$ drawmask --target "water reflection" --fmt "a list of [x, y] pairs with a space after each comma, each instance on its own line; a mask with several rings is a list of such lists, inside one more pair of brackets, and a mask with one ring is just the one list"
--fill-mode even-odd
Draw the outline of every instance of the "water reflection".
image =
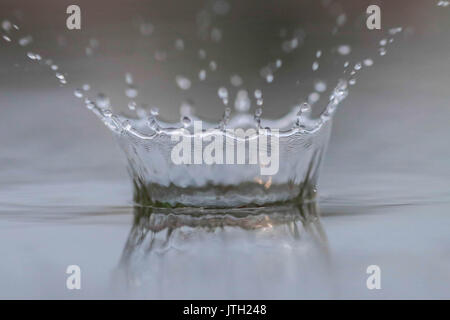
[[315, 202], [300, 206], [291, 205], [247, 210], [240, 209], [204, 210], [181, 209], [177, 211], [161, 209], [136, 207], [133, 226], [124, 249], [118, 270], [130, 291], [142, 297], [151, 298], [301, 298], [306, 294], [327, 297], [333, 295], [333, 283], [331, 279], [330, 259], [326, 235], [320, 223], [318, 208]]

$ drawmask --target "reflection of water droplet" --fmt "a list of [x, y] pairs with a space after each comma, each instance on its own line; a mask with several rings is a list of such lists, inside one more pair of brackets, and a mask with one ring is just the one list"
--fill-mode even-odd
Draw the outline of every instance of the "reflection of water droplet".
[[379, 48], [379, 52], [380, 56], [384, 56], [386, 53], [387, 52], [385, 48], [383, 47], [381, 48]]
[[75, 89], [74, 93], [75, 97], [80, 98], [84, 97], [83, 96], [83, 92], [79, 89]]
[[191, 85], [191, 80], [186, 77], [181, 75], [177, 75], [176, 78], [176, 82], [179, 88], [183, 90], [187, 90], [190, 89]]
[[338, 53], [342, 55], [346, 55], [350, 54], [351, 51], [351, 47], [348, 45], [340, 45], [337, 49]]

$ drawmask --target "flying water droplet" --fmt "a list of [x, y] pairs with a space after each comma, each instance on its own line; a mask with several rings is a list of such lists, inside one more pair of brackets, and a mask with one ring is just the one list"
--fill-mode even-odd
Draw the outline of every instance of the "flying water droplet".
[[176, 78], [176, 82], [179, 88], [183, 90], [187, 90], [190, 89], [191, 85], [191, 81], [190, 79], [186, 77], [181, 75], [177, 75]]
[[372, 66], [374, 63], [372, 59], [368, 58], [363, 61], [363, 62], [365, 66]]
[[338, 53], [341, 55], [347, 55], [351, 53], [351, 47], [348, 45], [340, 45], [337, 49]]
[[206, 78], [206, 70], [202, 69], [201, 71], [200, 69], [198, 76], [200, 81], [204, 81]]
[[184, 43], [183, 39], [179, 39], [181, 38], [175, 40], [175, 49], [179, 51], [185, 50], [184, 49]]
[[23, 47], [29, 45], [32, 41], [33, 40], [31, 36], [25, 36], [27, 37], [23, 37], [18, 40], [19, 45]]
[[319, 67], [319, 63], [316, 61], [314, 62], [313, 62], [312, 66], [312, 70], [315, 71], [317, 71]]
[[126, 88], [125, 93], [128, 98], [133, 99], [137, 97], [138, 93], [138, 91], [136, 87], [132, 85], [131, 85]]
[[81, 89], [75, 89], [74, 93], [75, 97], [80, 98], [84, 97], [83, 96], [83, 91], [82, 93]]
[[242, 85], [243, 84], [243, 80], [242, 79], [239, 75], [235, 74], [230, 77], [230, 81], [233, 86], [238, 87]]

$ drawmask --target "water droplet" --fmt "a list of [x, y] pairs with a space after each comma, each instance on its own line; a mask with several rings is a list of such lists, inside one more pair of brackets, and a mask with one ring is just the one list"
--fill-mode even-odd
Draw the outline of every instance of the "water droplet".
[[140, 33], [144, 36], [148, 36], [152, 34], [154, 30], [154, 28], [153, 24], [149, 23], [141, 23], [140, 28]]
[[136, 105], [137, 105], [135, 101], [130, 101], [128, 104], [128, 108], [131, 110], [136, 110]]
[[222, 38], [222, 32], [221, 30], [217, 28], [213, 28], [211, 31], [211, 39], [215, 42], [220, 42]]
[[60, 80], [61, 80], [65, 79], [64, 75], [60, 73], [56, 73], [55, 76]]
[[84, 91], [89, 91], [90, 89], [90, 85], [88, 84], [84, 84], [83, 83], [82, 88]]
[[181, 121], [184, 127], [186, 128], [190, 126], [192, 122], [191, 118], [188, 116], [184, 116]]
[[84, 97], [83, 96], [83, 91], [82, 93], [81, 89], [75, 89], [74, 93], [75, 97], [80, 98]]
[[201, 71], [200, 69], [198, 76], [201, 81], [204, 81], [206, 78], [206, 70], [202, 69]]
[[322, 92], [326, 91], [327, 87], [326, 83], [323, 81], [317, 81], [315, 84], [315, 90], [318, 92]]
[[248, 96], [248, 92], [245, 90], [241, 90], [237, 93], [234, 106], [237, 111], [242, 112], [246, 112], [250, 109], [251, 103], [251, 102]]
[[216, 0], [214, 3], [212, 8], [214, 13], [218, 15], [225, 15], [229, 12], [230, 8], [230, 6], [228, 2], [224, 0]]
[[262, 108], [257, 108], [255, 111], [255, 115], [256, 117], [260, 117], [262, 114]]
[[226, 88], [224, 87], [220, 87], [218, 90], [218, 94], [219, 98], [223, 99], [228, 98], [228, 92]]
[[186, 90], [190, 89], [191, 85], [191, 83], [190, 79], [186, 77], [181, 75], [177, 75], [175, 81], [176, 79], [176, 83], [180, 89], [185, 90]]
[[363, 62], [365, 66], [372, 66], [374, 63], [372, 59], [368, 58], [363, 61]]
[[109, 107], [110, 103], [109, 99], [105, 94], [101, 93], [99, 93], [96, 99], [96, 103], [100, 109], [101, 108], [104, 109]]
[[105, 110], [103, 110], [103, 115], [106, 117], [110, 118], [112, 115], [113, 114], [111, 110], [107, 109]]
[[308, 99], [309, 104], [313, 104], [320, 100], [320, 94], [316, 92], [313, 92], [309, 94]]
[[242, 79], [239, 75], [235, 74], [231, 76], [230, 79], [231, 84], [236, 87], [241, 86], [243, 84], [243, 80]]
[[277, 59], [275, 63], [276, 68], [280, 68], [282, 65], [282, 60], [281, 59]]
[[28, 52], [27, 55], [27, 57], [31, 59], [31, 60], [35, 60], [36, 59], [36, 55], [34, 53], [30, 52]]
[[133, 84], [133, 78], [132, 74], [128, 72], [128, 73], [125, 74], [125, 80], [126, 84], [131, 85]]
[[32, 38], [31, 36], [25, 36], [27, 37], [23, 37], [18, 40], [19, 45], [22, 46], [26, 46], [31, 43], [33, 39]]
[[54, 71], [58, 70], [60, 68], [58, 66], [54, 64], [54, 65], [51, 66], [51, 69]]
[[127, 87], [125, 91], [126, 96], [131, 99], [136, 98], [138, 94], [138, 91], [136, 87], [131, 85]]
[[2, 36], [5, 41], [10, 42], [11, 42], [11, 38], [9, 36], [5, 35]]
[[256, 99], [261, 99], [262, 97], [262, 91], [258, 89], [257, 89], [254, 91], [254, 95]]
[[175, 49], [180, 51], [184, 50], [184, 43], [183, 39], [179, 39], [181, 38], [175, 40]]
[[215, 61], [211, 61], [209, 65], [210, 70], [215, 71], [217, 68], [217, 63]]
[[316, 58], [320, 58], [322, 54], [322, 51], [320, 50], [319, 49], [316, 53]]
[[200, 59], [205, 59], [206, 57], [206, 51], [202, 49], [201, 49], [198, 51], [198, 55]]
[[379, 48], [379, 52], [380, 56], [384, 56], [386, 53], [387, 52], [385, 48], [383, 47], [381, 48]]
[[347, 68], [349, 65], [349, 61], [347, 61], [344, 63], [344, 67]]
[[11, 30], [12, 26], [11, 22], [7, 20], [3, 20], [5, 21], [2, 21], [2, 25], [1, 25], [3, 30], [7, 32], [9, 32]]
[[154, 53], [154, 57], [156, 61], [161, 62], [165, 61], [167, 59], [167, 55], [165, 51], [162, 51], [158, 50]]
[[159, 115], [159, 109], [156, 107], [152, 107], [150, 111], [151, 115], [155, 116], [155, 117]]
[[266, 82], [268, 83], [272, 83], [274, 79], [274, 75], [272, 74], [268, 74], [266, 77]]
[[313, 61], [312, 68], [313, 72], [314, 71], [318, 70], [319, 66], [319, 64], [316, 60], [314, 63]]
[[351, 47], [348, 45], [340, 45], [337, 49], [338, 53], [342, 55], [347, 55], [351, 53]]
[[347, 19], [346, 14], [344, 13], [342, 14], [341, 14], [337, 17], [336, 22], [336, 23], [338, 26], [342, 26], [346, 23]]
[[353, 78], [349, 80], [349, 85], [353, 85], [352, 86], [356, 84], [356, 80], [357, 79]]
[[356, 63], [354, 67], [355, 70], [360, 70], [362, 66], [361, 63]]
[[380, 40], [379, 44], [381, 45], [379, 46], [385, 46], [387, 43], [387, 39], [384, 39]]
[[289, 40], [287, 40], [282, 43], [282, 50], [287, 53], [288, 53], [294, 50], [298, 47], [299, 43], [299, 39], [296, 37], [293, 38]]

